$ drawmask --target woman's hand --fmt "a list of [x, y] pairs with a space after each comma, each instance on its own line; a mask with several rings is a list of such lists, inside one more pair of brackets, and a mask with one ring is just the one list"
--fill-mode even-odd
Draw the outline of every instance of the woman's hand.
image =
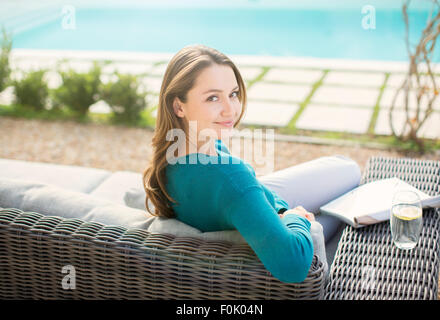
[[314, 214], [307, 211], [301, 206], [297, 206], [297, 207], [285, 211], [284, 213], [280, 214], [280, 218], [282, 218], [286, 215], [291, 214], [296, 214], [301, 216], [305, 218], [310, 221], [315, 221], [315, 219]]

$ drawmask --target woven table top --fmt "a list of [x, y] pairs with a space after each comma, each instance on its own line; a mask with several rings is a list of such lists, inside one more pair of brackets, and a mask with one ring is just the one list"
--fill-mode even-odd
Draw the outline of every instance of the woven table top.
[[[325, 299], [433, 299], [437, 299], [438, 291], [438, 281], [440, 261], [440, 222], [439, 209], [423, 209], [423, 226], [421, 236], [416, 247], [411, 250], [402, 250], [393, 245], [390, 230], [389, 221], [357, 229], [350, 226], [346, 227], [339, 242], [336, 254], [330, 270], [330, 278], [325, 291]], [[435, 195], [440, 194], [440, 161], [374, 157], [369, 159], [361, 181], [364, 184], [375, 180], [396, 177], [405, 181], [429, 195]]]

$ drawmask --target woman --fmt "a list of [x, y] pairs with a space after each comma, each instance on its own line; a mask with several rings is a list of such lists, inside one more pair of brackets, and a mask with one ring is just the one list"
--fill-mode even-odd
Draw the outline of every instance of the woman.
[[[169, 62], [161, 87], [155, 134], [151, 142], [154, 150], [151, 163], [144, 173], [144, 185], [148, 198], [156, 209], [152, 213], [146, 201], [148, 211], [157, 216], [174, 217], [204, 232], [237, 229], [273, 276], [284, 282], [301, 282], [306, 278], [312, 261], [314, 249], [310, 230], [311, 224], [315, 219], [313, 213], [306, 210], [295, 196], [289, 194], [289, 188], [295, 181], [296, 172], [284, 171], [282, 176], [279, 171], [258, 180], [251, 166], [240, 159], [232, 156], [222, 141], [239, 123], [245, 111], [246, 103], [246, 88], [238, 69], [228, 57], [214, 49], [200, 45], [184, 47]], [[350, 186], [346, 185], [336, 190], [337, 196], [353, 188], [355, 183], [350, 182]], [[172, 139], [176, 134], [184, 137], [176, 143]], [[320, 201], [329, 201], [328, 195]]]

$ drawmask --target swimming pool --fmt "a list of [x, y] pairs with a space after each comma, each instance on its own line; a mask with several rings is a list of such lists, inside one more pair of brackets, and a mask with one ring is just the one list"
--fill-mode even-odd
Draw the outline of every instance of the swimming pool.
[[[356, 5], [345, 6], [346, 1], [335, 1], [332, 6], [307, 5], [287, 6], [289, 2], [275, 1], [276, 6], [267, 6], [265, 2], [254, 1], [240, 2], [242, 6], [228, 6], [228, 2], [222, 6], [201, 6], [197, 5], [173, 7], [169, 5], [159, 6], [106, 6], [82, 5], [74, 6], [74, 29], [65, 28], [66, 14], [59, 8], [57, 18], [16, 33], [13, 38], [13, 48], [47, 49], [164, 52], [174, 53], [186, 45], [194, 43], [202, 43], [229, 54], [263, 55], [378, 60], [403, 61], [408, 60], [404, 40], [405, 31], [399, 0], [386, 1], [393, 6], [373, 5], [375, 28], [363, 27], [362, 22], [371, 11], [362, 14], [362, 7], [375, 1], [354, 1]], [[417, 8], [410, 11], [411, 31], [411, 40], [416, 40], [425, 24], [429, 10], [425, 8]], [[433, 61], [440, 61], [438, 53]]]

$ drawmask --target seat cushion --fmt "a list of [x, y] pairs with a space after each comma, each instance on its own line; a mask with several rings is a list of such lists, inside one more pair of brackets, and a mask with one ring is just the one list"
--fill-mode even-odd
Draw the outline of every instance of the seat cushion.
[[241, 235], [237, 230], [216, 231], [210, 232], [203, 232], [195, 228], [176, 219], [172, 218], [155, 217], [147, 230], [152, 233], [170, 234], [174, 235], [178, 237], [192, 237], [199, 238], [205, 240], [226, 241], [239, 244], [246, 243], [245, 239]]
[[[236, 244], [243, 244], [247, 242], [237, 230], [231, 230], [207, 232], [203, 232], [174, 218], [152, 217], [150, 226], [148, 227], [148, 231], [152, 233], [167, 234], [171, 234], [178, 237], [190, 237], [199, 238], [204, 240], [217, 241], [227, 241]], [[328, 273], [328, 265], [322, 225], [316, 221], [312, 221], [310, 231], [313, 242], [314, 254], [318, 256], [320, 261], [323, 263], [325, 277]]]
[[113, 225], [122, 226], [128, 228], [140, 228], [146, 230], [152, 221], [151, 216], [144, 210], [133, 209], [126, 206], [116, 204], [111, 201], [94, 197], [88, 194], [64, 189], [51, 185], [29, 180], [10, 179], [6, 178], [0, 178], [0, 207], [7, 208], [16, 208], [26, 211], [30, 211], [50, 216], [57, 216], [67, 218], [76, 218], [86, 221], [93, 221], [108, 225]]
[[64, 165], [36, 162], [30, 162], [18, 160], [0, 159], [0, 178], [5, 178], [31, 180], [37, 182], [53, 185], [68, 190], [88, 193], [93, 190], [107, 178], [111, 175], [110, 171], [99, 169], [76, 166]]

